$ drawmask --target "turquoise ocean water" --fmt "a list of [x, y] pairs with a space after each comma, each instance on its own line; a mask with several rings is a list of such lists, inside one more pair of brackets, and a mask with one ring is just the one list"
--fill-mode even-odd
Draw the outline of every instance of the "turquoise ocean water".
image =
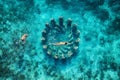
[[[0, 0], [0, 80], [120, 80], [120, 0]], [[64, 43], [67, 42], [67, 45]]]

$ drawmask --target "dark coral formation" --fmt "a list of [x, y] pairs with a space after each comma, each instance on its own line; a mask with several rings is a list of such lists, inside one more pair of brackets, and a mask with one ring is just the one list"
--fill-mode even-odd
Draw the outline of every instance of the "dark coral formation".
[[97, 18], [104, 22], [105, 21], [109, 19], [109, 12], [105, 9], [97, 9], [99, 10], [94, 10], [93, 13]]
[[111, 25], [110, 24], [110, 28], [111, 28], [115, 31], [120, 31], [120, 17], [116, 17], [113, 21]]
[[116, 13], [120, 13], [120, 1], [118, 0], [109, 0], [108, 3], [109, 9], [110, 7], [112, 11]]
[[63, 17], [60, 17], [59, 20], [58, 25], [54, 19], [51, 19], [50, 23], [46, 23], [46, 26], [42, 33], [42, 43], [44, 52], [48, 54], [49, 55], [50, 55], [56, 59], [63, 59], [68, 58], [75, 54], [76, 53], [77, 53], [79, 45], [80, 37], [79, 39], [80, 32], [77, 28], [77, 24], [73, 24], [72, 26], [72, 20], [70, 19], [67, 20], [67, 24], [64, 24], [64, 20]]
[[106, 30], [107, 34], [111, 35], [109, 34], [115, 34], [119, 35], [120, 31], [120, 17], [114, 17], [116, 18], [112, 21], [111, 22], [107, 28], [107, 32]]
[[[63, 9], [66, 9], [75, 8], [73, 9], [78, 11], [82, 8], [83, 8], [87, 10], [93, 10], [98, 9], [99, 6], [104, 4], [104, 0], [46, 0], [46, 4], [49, 5], [57, 6], [55, 5], [61, 5]], [[73, 6], [74, 6], [74, 7], [73, 8]], [[78, 6], [79, 6], [79, 7], [78, 8]]]
[[0, 5], [0, 21], [1, 21], [5, 23], [7, 22], [5, 21], [11, 21], [9, 22], [13, 21], [11, 22], [21, 21], [25, 21], [29, 19], [30, 19], [31, 15], [29, 14], [31, 13], [37, 9], [34, 3], [34, 0], [14, 0], [16, 1], [8, 0], [1, 0]]

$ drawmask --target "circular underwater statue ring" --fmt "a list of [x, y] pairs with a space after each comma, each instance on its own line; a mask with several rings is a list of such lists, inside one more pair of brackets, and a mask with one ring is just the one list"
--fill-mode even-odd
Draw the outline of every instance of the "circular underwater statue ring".
[[63, 59], [68, 58], [75, 54], [76, 53], [77, 53], [79, 47], [80, 37], [79, 39], [80, 32], [77, 28], [77, 24], [73, 24], [72, 26], [72, 20], [69, 18], [66, 23], [67, 24], [64, 24], [64, 20], [63, 17], [59, 17], [59, 20], [57, 24], [56, 21], [53, 19], [50, 20], [50, 23], [46, 23], [45, 25], [45, 29], [42, 31], [42, 35], [41, 42], [43, 49], [44, 52], [56, 59]]

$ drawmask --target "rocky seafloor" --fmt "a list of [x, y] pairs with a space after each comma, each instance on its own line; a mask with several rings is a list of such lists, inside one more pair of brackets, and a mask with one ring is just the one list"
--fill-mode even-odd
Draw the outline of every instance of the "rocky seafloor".
[[[0, 0], [0, 80], [120, 80], [120, 0]], [[41, 44], [42, 32], [44, 30], [46, 22], [49, 22], [52, 17], [57, 21], [59, 16], [63, 16], [65, 22], [69, 18], [71, 18], [73, 23], [76, 23], [78, 26], [78, 30], [80, 30], [80, 34], [79, 38], [80, 38], [79, 48], [76, 55], [70, 57], [63, 60], [57, 60], [52, 57], [47, 55], [43, 50], [43, 45]], [[26, 38], [25, 42], [21, 42], [21, 35], [28, 34], [27, 38]]]

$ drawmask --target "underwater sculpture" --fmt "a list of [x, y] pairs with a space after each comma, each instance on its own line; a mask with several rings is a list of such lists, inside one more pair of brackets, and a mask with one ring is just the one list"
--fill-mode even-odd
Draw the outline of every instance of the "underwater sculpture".
[[45, 26], [46, 26], [42, 33], [42, 36], [41, 43], [43, 47], [44, 52], [56, 59], [63, 59], [68, 58], [75, 54], [76, 53], [77, 53], [79, 45], [80, 40], [79, 35], [80, 35], [80, 31], [77, 28], [77, 24], [73, 24], [72, 26], [72, 20], [70, 18], [68, 19], [66, 24], [64, 24], [64, 20], [63, 17], [59, 17], [58, 25], [57, 23], [53, 18], [52, 20], [51, 18], [50, 23], [46, 23]]

